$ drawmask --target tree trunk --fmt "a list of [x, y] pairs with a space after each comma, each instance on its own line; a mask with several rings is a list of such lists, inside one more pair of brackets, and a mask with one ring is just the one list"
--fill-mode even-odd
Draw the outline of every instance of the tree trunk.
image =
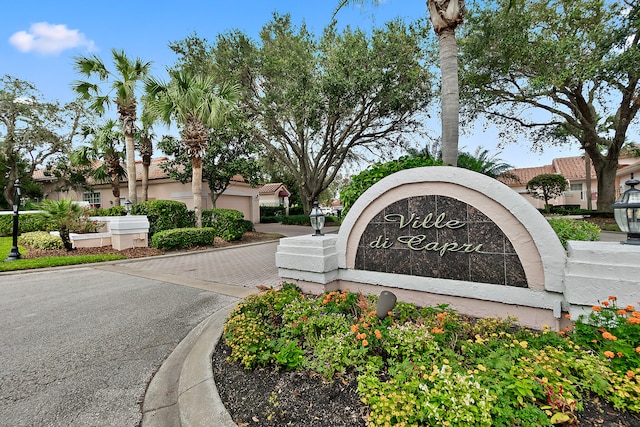
[[133, 133], [125, 132], [126, 156], [126, 164], [128, 183], [128, 197], [129, 201], [133, 204], [137, 204], [136, 181], [135, 149]]
[[69, 230], [65, 227], [61, 227], [59, 231], [61, 239], [63, 243], [64, 248], [68, 251], [72, 251], [73, 250], [73, 246], [70, 239], [69, 234]]
[[598, 178], [598, 190], [597, 211], [612, 212], [613, 210], [612, 205], [615, 201], [616, 196], [615, 192], [616, 180], [616, 175], [618, 164], [617, 160], [612, 160], [605, 158], [598, 162], [594, 162], [594, 166], [596, 170], [596, 174]]
[[149, 169], [151, 161], [151, 156], [144, 154], [142, 160], [143, 169], [142, 172], [142, 184], [141, 182], [142, 190], [141, 197], [142, 201], [148, 201], [148, 185]]
[[458, 76], [457, 45], [454, 28], [445, 28], [438, 35], [441, 72], [441, 79], [442, 127], [442, 160], [446, 163], [457, 166], [459, 131], [459, 95]]
[[120, 183], [118, 174], [117, 173], [111, 176], [111, 181], [112, 193], [114, 197], [115, 202], [114, 203], [115, 206], [120, 206]]
[[192, 187], [194, 210], [195, 216], [196, 228], [202, 228], [202, 159], [199, 157], [192, 157]]
[[586, 186], [585, 190], [587, 199], [587, 210], [592, 210], [591, 189], [591, 162], [590, 157], [587, 151], [585, 149], [585, 168]]

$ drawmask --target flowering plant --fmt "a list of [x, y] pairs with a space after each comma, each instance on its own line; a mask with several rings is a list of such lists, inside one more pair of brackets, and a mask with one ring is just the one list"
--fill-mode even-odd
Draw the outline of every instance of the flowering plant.
[[592, 307], [592, 312], [587, 316], [582, 316], [577, 320], [573, 334], [573, 338], [576, 343], [596, 351], [606, 357], [614, 370], [624, 373], [632, 372], [640, 366], [640, 313], [633, 304], [622, 307], [618, 307], [616, 296], [609, 296], [607, 299]]

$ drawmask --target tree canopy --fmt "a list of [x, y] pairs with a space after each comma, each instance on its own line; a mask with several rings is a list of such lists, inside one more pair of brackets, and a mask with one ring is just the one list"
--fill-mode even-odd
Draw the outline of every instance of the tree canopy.
[[559, 196], [568, 189], [569, 185], [568, 181], [561, 175], [554, 174], [542, 174], [536, 176], [527, 182], [526, 187], [527, 192], [533, 197], [537, 199], [544, 200], [546, 210], [549, 214], [550, 210], [549, 200], [550, 200]]
[[576, 140], [591, 158], [598, 178], [598, 210], [609, 211], [615, 198], [615, 181], [619, 155], [631, 126], [637, 126], [637, 113], [640, 106], [640, 53], [638, 31], [640, 24], [640, 7], [637, 2], [606, 2], [602, 0], [488, 0], [482, 9], [472, 9], [467, 18], [465, 37], [462, 42], [462, 82], [467, 116], [484, 115], [504, 130], [501, 135], [509, 141], [524, 133], [541, 150], [546, 144], [562, 144]]
[[259, 42], [252, 41], [240, 31], [234, 31], [220, 36], [210, 51], [217, 76], [233, 75], [242, 86], [243, 94], [240, 105], [245, 116], [252, 124], [252, 137], [265, 148], [269, 155], [294, 175], [298, 183], [304, 209], [308, 212], [314, 199], [329, 186], [345, 162], [370, 154], [385, 152], [401, 144], [405, 133], [415, 131], [420, 125], [418, 116], [432, 100], [432, 77], [424, 60], [431, 57], [421, 42], [424, 38], [425, 25], [407, 25], [396, 21], [374, 30], [370, 36], [361, 31], [348, 28], [339, 34], [333, 26], [328, 27], [320, 38], [314, 37], [304, 25], [296, 29], [287, 15], [277, 15], [261, 30]]
[[4, 170], [2, 175], [7, 179], [3, 194], [4, 198], [12, 204], [15, 179], [30, 180], [36, 168], [57, 155], [68, 151], [71, 147], [73, 139], [77, 134], [86, 117], [86, 113], [81, 103], [72, 103], [62, 106], [56, 102], [47, 102], [34, 85], [5, 74], [0, 81], [0, 165]]

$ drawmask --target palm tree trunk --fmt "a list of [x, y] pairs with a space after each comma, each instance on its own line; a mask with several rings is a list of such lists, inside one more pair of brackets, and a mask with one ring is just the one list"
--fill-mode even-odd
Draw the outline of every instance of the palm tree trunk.
[[117, 173], [111, 176], [111, 181], [112, 193], [114, 197], [114, 206], [120, 206], [120, 183], [118, 174]]
[[128, 181], [128, 197], [129, 201], [133, 204], [137, 204], [136, 181], [137, 183], [136, 176], [135, 153], [134, 138], [132, 133], [127, 132], [125, 133], [126, 153], [126, 165]]
[[150, 162], [150, 156], [143, 155], [142, 163], [143, 167], [142, 176], [142, 184], [141, 182], [142, 191], [141, 195], [142, 201], [148, 201], [148, 182]]
[[458, 76], [457, 45], [454, 28], [445, 28], [438, 34], [441, 72], [442, 122], [442, 160], [446, 163], [457, 166], [458, 145], [459, 135], [459, 95]]
[[199, 157], [192, 157], [192, 187], [194, 210], [195, 216], [196, 228], [202, 228], [202, 159]]

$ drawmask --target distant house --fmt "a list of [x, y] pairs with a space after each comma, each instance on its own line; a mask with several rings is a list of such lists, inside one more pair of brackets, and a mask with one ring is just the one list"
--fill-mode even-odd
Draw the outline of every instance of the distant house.
[[[189, 209], [193, 209], [193, 198], [190, 181], [184, 184], [169, 178], [168, 174], [161, 169], [160, 164], [168, 159], [158, 158], [152, 160], [149, 170], [149, 177], [148, 200], [174, 200], [184, 202]], [[242, 176], [238, 175], [233, 177], [229, 186], [219, 197], [216, 202], [216, 207], [239, 210], [244, 214], [244, 218], [255, 223], [259, 222], [259, 188], [253, 188], [243, 180]], [[44, 198], [56, 200], [63, 198], [70, 198], [81, 201], [86, 201], [97, 207], [107, 208], [116, 205], [109, 183], [92, 185], [92, 191], [56, 191], [56, 177], [45, 176], [43, 170], [36, 170], [33, 176], [35, 181], [42, 183]], [[213, 205], [208, 186], [204, 183], [202, 197], [202, 209], [211, 209]], [[124, 204], [128, 194], [128, 188], [127, 179], [120, 181], [120, 205]], [[140, 197], [140, 188], [142, 177], [142, 165], [140, 161], [136, 162], [138, 199]]]
[[[543, 174], [558, 174], [564, 176], [569, 183], [569, 189], [556, 198], [549, 201], [551, 205], [558, 206], [578, 206], [583, 209], [587, 209], [587, 201], [590, 196], [592, 203], [592, 208], [596, 210], [597, 198], [597, 177], [593, 165], [589, 162], [591, 182], [591, 191], [587, 194], [587, 170], [584, 156], [574, 156], [576, 157], [557, 158], [553, 160], [551, 165], [535, 167], [513, 169], [508, 171], [514, 175], [516, 179], [499, 179], [505, 184], [520, 194], [538, 209], [544, 208], [544, 201], [532, 197], [527, 193], [526, 186], [527, 182], [536, 176]], [[619, 158], [619, 167], [616, 180], [616, 190], [618, 195], [626, 190], [624, 182], [629, 179], [631, 173], [640, 170], [640, 161], [636, 158]]]
[[289, 197], [292, 195], [283, 183], [268, 183], [259, 188], [259, 198], [260, 206], [284, 206], [287, 215], [288, 214], [289, 208]]

